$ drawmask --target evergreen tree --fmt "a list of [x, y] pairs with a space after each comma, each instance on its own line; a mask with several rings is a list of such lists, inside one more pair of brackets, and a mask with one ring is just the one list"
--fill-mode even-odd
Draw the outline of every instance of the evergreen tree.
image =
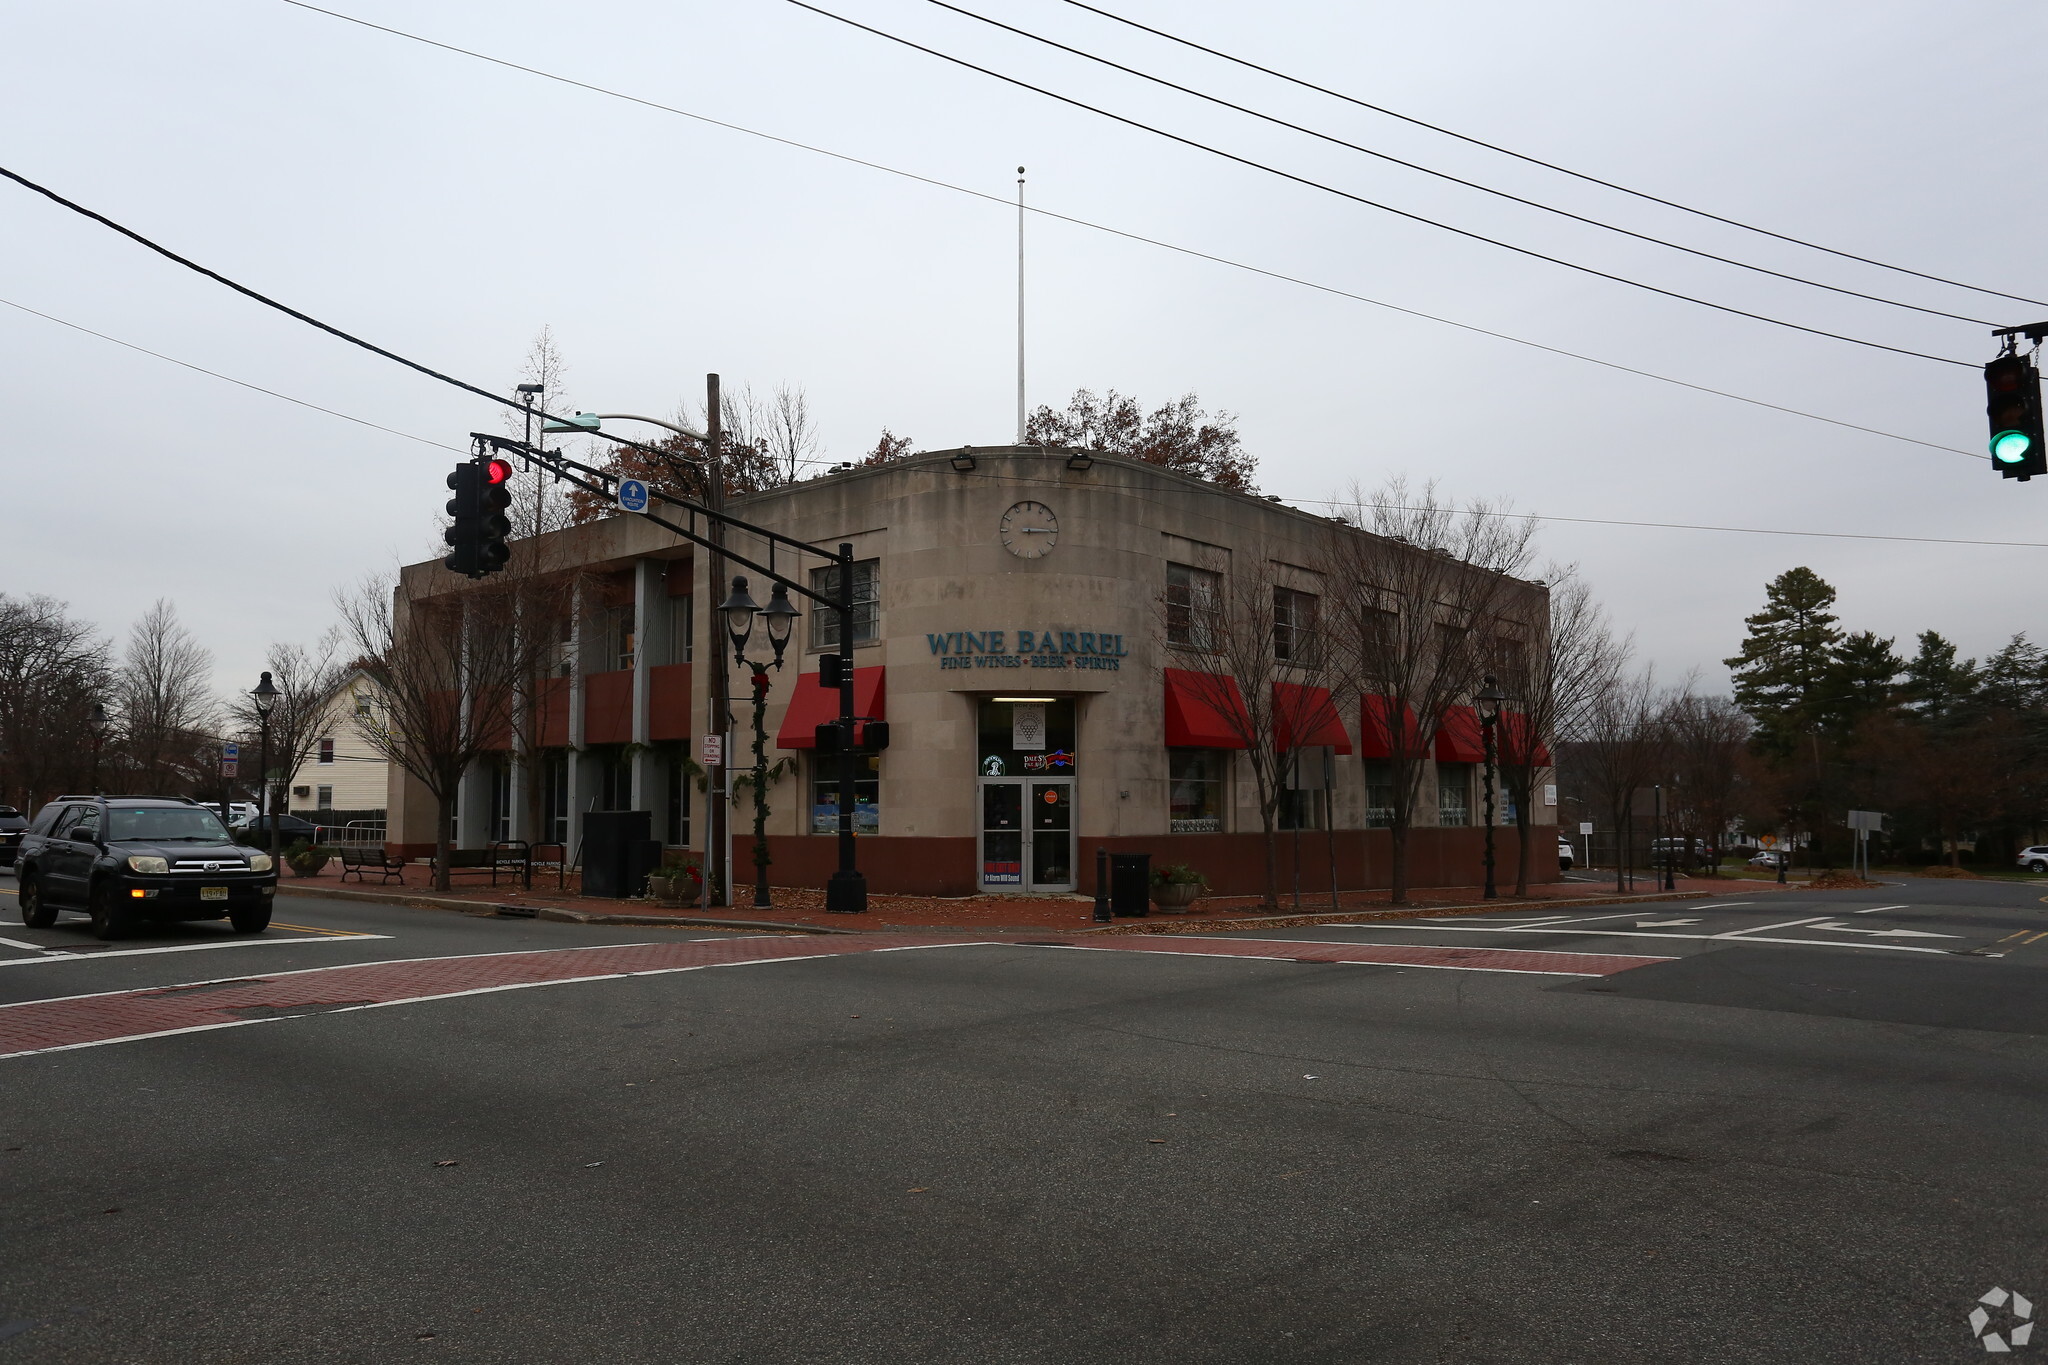
[[1837, 647], [1820, 697], [1821, 725], [1838, 735], [1847, 735], [1861, 720], [1892, 708], [1897, 698], [1898, 680], [1906, 665], [1894, 650], [1892, 639], [1877, 637], [1873, 632], [1863, 631], [1848, 635]]
[[1980, 676], [1980, 700], [1988, 707], [2021, 715], [2038, 714], [2048, 703], [2048, 652], [2030, 642], [2022, 631], [1995, 654], [1986, 659]]
[[1758, 724], [1757, 742], [1763, 749], [1780, 754], [1790, 753], [1805, 736], [1816, 731], [1824, 719], [1830, 684], [1836, 675], [1836, 650], [1843, 636], [1830, 609], [1836, 599], [1836, 591], [1808, 567], [1788, 569], [1767, 585], [1765, 610], [1746, 618], [1748, 634], [1738, 655], [1723, 661], [1733, 671], [1735, 700]]
[[1958, 710], [1972, 698], [1978, 686], [1978, 671], [1974, 660], [1957, 661], [1957, 647], [1937, 632], [1930, 630], [1919, 633], [1917, 654], [1904, 665], [1904, 680], [1901, 692], [1902, 698], [1919, 718], [1932, 725], [1941, 725], [1954, 718]]

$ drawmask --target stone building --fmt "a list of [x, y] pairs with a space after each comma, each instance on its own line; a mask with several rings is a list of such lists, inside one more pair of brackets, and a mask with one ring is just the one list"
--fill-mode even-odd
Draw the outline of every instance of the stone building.
[[[1141, 851], [1202, 870], [1218, 891], [1256, 891], [1263, 883], [1265, 837], [1245, 733], [1204, 678], [1201, 632], [1223, 577], [1256, 567], [1273, 612], [1255, 628], [1284, 658], [1272, 685], [1293, 700], [1279, 743], [1295, 754], [1280, 801], [1282, 885], [1365, 887], [1388, 884], [1384, 726], [1367, 725], [1376, 699], [1329, 686], [1310, 659], [1317, 614], [1356, 610], [1359, 590], [1322, 581], [1328, 537], [1364, 533], [1295, 509], [1124, 458], [1009, 446], [926, 453], [732, 500], [734, 517], [819, 546], [854, 545], [857, 713], [889, 722], [889, 748], [864, 758], [856, 811], [859, 861], [872, 890], [946, 895], [1091, 890], [1095, 849]], [[521, 544], [578, 577], [558, 678], [549, 685], [538, 765], [480, 764], [459, 800], [460, 844], [511, 837], [576, 846], [587, 810], [646, 809], [665, 843], [695, 849], [704, 838], [698, 740], [707, 730], [709, 668], [728, 667], [734, 761], [751, 765], [751, 672], [737, 667], [715, 610], [730, 588], [697, 571], [705, 555], [653, 523], [623, 513]], [[815, 724], [837, 714], [837, 694], [816, 684], [819, 654], [837, 648], [836, 617], [798, 599], [805, 613], [771, 682], [766, 717], [770, 758], [788, 761], [771, 787], [774, 882], [821, 886], [836, 862], [836, 762], [814, 753]], [[1411, 885], [1473, 885], [1480, 875], [1479, 727], [1461, 706], [1435, 731], [1410, 848]], [[414, 782], [393, 770], [389, 838], [410, 855], [432, 848], [432, 806]], [[1532, 810], [1536, 879], [1553, 880], [1556, 809], [1548, 777]], [[1542, 585], [1507, 580], [1515, 617], [1541, 630], [1548, 613]], [[469, 582], [428, 563], [405, 569], [409, 592], [460, 593]], [[750, 877], [751, 811], [745, 798], [733, 811], [733, 858], [742, 887]], [[1502, 868], [1513, 867], [1516, 833], [1504, 811], [1497, 837]], [[537, 828], [520, 785], [531, 770], [542, 785]], [[836, 571], [815, 559], [793, 567], [821, 589]], [[758, 560], [768, 553], [756, 539], [734, 532], [730, 548]], [[769, 656], [758, 631], [749, 654]]]

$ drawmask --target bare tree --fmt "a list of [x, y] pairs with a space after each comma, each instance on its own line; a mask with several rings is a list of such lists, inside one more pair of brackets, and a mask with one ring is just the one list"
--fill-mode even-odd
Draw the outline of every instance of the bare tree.
[[211, 694], [212, 656], [178, 620], [176, 610], [168, 599], [158, 599], [132, 627], [116, 683], [123, 737], [122, 757], [134, 783], [149, 789], [192, 788], [209, 766], [206, 752], [216, 743], [220, 712]]
[[39, 798], [88, 787], [94, 741], [88, 724], [93, 705], [111, 701], [110, 646], [91, 623], [72, 618], [65, 603], [43, 596], [12, 597], [0, 592], [0, 800], [31, 811]]
[[1617, 837], [1616, 890], [1626, 890], [1626, 874], [1632, 861], [1625, 848], [1634, 828], [1637, 791], [1655, 780], [1666, 759], [1666, 747], [1652, 670], [1646, 666], [1638, 672], [1619, 672], [1592, 693], [1570, 741], [1571, 763], [1595, 803], [1609, 815]]
[[[286, 807], [284, 785], [293, 773], [308, 760], [321, 734], [329, 706], [353, 667], [340, 653], [341, 632], [331, 628], [311, 648], [294, 643], [273, 642], [265, 660], [278, 695], [267, 717], [269, 771], [260, 774], [259, 810], [274, 816]], [[261, 754], [266, 719], [257, 712], [252, 699], [245, 694], [237, 697], [232, 710], [233, 722], [244, 736], [257, 737], [257, 746], [248, 751]], [[273, 856], [277, 852], [278, 830], [275, 820], [268, 822], [269, 843]]]
[[781, 484], [795, 483], [803, 477], [803, 466], [811, 462], [820, 449], [821, 440], [809, 407], [807, 394], [802, 386], [777, 385], [763, 413], [761, 440], [765, 441], [770, 458], [774, 461]]
[[1605, 613], [1574, 566], [1551, 566], [1548, 571], [1547, 619], [1527, 619], [1512, 602], [1499, 620], [1490, 668], [1514, 708], [1503, 716], [1498, 753], [1502, 781], [1513, 799], [1519, 840], [1515, 896], [1528, 895], [1532, 847], [1533, 798], [1539, 777], [1554, 765], [1547, 746], [1559, 735], [1580, 729], [1590, 705], [1615, 679], [1626, 656], [1626, 645], [1615, 641]]
[[448, 859], [461, 780], [484, 752], [505, 747], [519, 681], [539, 674], [558, 644], [544, 633], [520, 630], [518, 593], [496, 581], [459, 592], [429, 593], [428, 584], [447, 577], [436, 570], [390, 581], [372, 578], [339, 601], [345, 643], [378, 690], [379, 704], [353, 720], [360, 734], [375, 751], [419, 781], [436, 803], [436, 890], [449, 889]]
[[1330, 712], [1327, 690], [1321, 687], [1330, 656], [1320, 629], [1319, 596], [1302, 590], [1300, 576], [1283, 573], [1266, 546], [1255, 544], [1209, 553], [1184, 582], [1169, 582], [1157, 608], [1158, 632], [1168, 656], [1195, 700], [1215, 716], [1241, 748], [1254, 784], [1263, 840], [1264, 906], [1278, 904], [1277, 829], [1293, 752], [1311, 738]]
[[1433, 482], [1416, 488], [1399, 475], [1369, 494], [1354, 483], [1342, 499], [1317, 564], [1334, 595], [1352, 605], [1331, 615], [1328, 627], [1337, 676], [1368, 698], [1365, 746], [1386, 752], [1391, 800], [1392, 898], [1397, 904], [1407, 899], [1409, 840], [1433, 736], [1448, 711], [1475, 692], [1493, 645], [1493, 625], [1538, 590], [1515, 576], [1526, 571], [1536, 524], [1491, 501], [1476, 501], [1460, 506], [1442, 497]]
[[[565, 486], [550, 479], [538, 477], [514, 480], [508, 517], [518, 537], [537, 536], [568, 526], [575, 519]], [[521, 366], [519, 383], [541, 385], [533, 407], [563, 413], [573, 409], [566, 391], [568, 368], [548, 326], [544, 324], [533, 340]], [[506, 435], [526, 439], [529, 418], [507, 409], [503, 419]], [[537, 445], [542, 443], [538, 417], [534, 417], [532, 439]]]
[[1712, 872], [1718, 876], [1718, 856], [1728, 827], [1741, 805], [1742, 755], [1754, 729], [1751, 720], [1730, 698], [1696, 694], [1689, 681], [1663, 701], [1660, 720], [1666, 737], [1672, 830], [1691, 843], [1696, 840], [1716, 854]]

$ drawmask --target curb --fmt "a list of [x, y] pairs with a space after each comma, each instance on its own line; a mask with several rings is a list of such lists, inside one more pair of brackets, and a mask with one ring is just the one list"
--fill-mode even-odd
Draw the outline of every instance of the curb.
[[535, 917], [545, 920], [586, 924], [668, 927], [706, 927], [824, 935], [854, 935], [878, 931], [856, 930], [780, 922], [680, 916], [595, 913], [557, 907], [540, 907]]

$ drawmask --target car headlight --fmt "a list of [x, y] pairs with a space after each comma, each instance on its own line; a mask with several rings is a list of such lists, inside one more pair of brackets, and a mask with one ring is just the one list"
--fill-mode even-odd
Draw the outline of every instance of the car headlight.
[[137, 855], [129, 857], [126, 861], [129, 868], [137, 873], [155, 875], [166, 875], [169, 869], [167, 859], [156, 856]]
[[255, 853], [248, 858], [249, 869], [254, 872], [269, 872], [273, 866], [273, 861], [269, 854]]

